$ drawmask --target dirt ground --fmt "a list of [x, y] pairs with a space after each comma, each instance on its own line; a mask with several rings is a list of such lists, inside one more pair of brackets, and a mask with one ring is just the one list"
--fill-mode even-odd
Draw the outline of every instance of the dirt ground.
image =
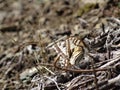
[[[43, 46], [47, 46], [50, 43], [66, 35], [68, 36], [73, 35], [71, 36], [83, 34], [83, 30], [85, 32], [94, 28], [98, 28], [100, 23], [104, 18], [109, 17], [113, 17], [120, 18], [120, 1], [118, 0], [111, 0], [108, 2], [103, 4], [97, 3], [99, 4], [94, 3], [86, 4], [80, 0], [44, 0], [46, 1], [38, 0], [0, 0], [0, 86], [1, 90], [29, 90], [32, 86], [31, 87], [31, 82], [23, 83], [20, 79], [20, 74], [27, 69], [31, 68], [36, 65], [35, 64], [34, 57], [30, 57], [30, 56], [26, 57], [22, 60], [20, 64], [18, 64], [19, 58], [18, 56], [13, 60], [15, 54], [20, 51], [21, 48], [28, 43], [37, 42], [42, 43]], [[79, 20], [80, 18], [85, 19], [89, 24], [87, 27], [83, 25], [80, 25], [80, 21]], [[53, 56], [52, 58], [50, 52], [47, 53], [49, 53], [47, 62], [52, 62], [53, 57], [55, 56], [54, 53], [53, 54], [52, 52]]]

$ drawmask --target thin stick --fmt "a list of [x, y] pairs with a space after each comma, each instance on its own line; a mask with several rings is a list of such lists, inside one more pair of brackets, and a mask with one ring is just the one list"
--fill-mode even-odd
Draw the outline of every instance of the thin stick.
[[58, 90], [61, 90], [56, 81], [55, 80], [50, 78], [51, 77], [43, 76], [48, 79], [49, 79], [54, 82]]
[[55, 73], [51, 71], [51, 70], [44, 66], [42, 66], [42, 67], [53, 75], [55, 75]]
[[67, 36], [65, 36], [61, 38], [56, 41], [54, 41], [54, 42], [49, 44], [46, 48], [49, 48], [58, 42], [64, 39], [65, 38], [67, 38]]
[[64, 58], [69, 61], [69, 59], [61, 50], [56, 43], [55, 46], [59, 54]]
[[105, 68], [99, 69], [96, 69], [93, 71], [93, 69], [86, 69], [82, 70], [84, 69], [80, 70], [74, 69], [62, 68], [58, 66], [57, 67], [57, 62], [59, 59], [61, 55], [58, 55], [54, 61], [54, 67], [61, 70], [65, 71], [69, 71], [78, 73], [89, 72], [87, 73], [91, 72], [105, 71], [109, 69]]
[[100, 69], [103, 68], [107, 67], [111, 65], [120, 60], [120, 56], [117, 57], [112, 59], [108, 59], [111, 60], [107, 63], [101, 66]]

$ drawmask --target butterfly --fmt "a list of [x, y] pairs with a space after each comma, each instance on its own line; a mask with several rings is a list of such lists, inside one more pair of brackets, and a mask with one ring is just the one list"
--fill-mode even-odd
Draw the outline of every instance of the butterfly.
[[70, 37], [68, 38], [64, 39], [66, 40], [61, 40], [57, 42], [56, 42], [52, 45], [52, 49], [54, 49], [57, 54], [57, 58], [59, 56], [60, 57], [58, 61], [59, 61], [60, 66], [68, 66], [70, 63], [70, 65], [74, 65], [78, 64], [81, 59], [83, 58], [84, 52], [84, 48], [85, 46], [82, 40], [81, 40], [76, 37]]

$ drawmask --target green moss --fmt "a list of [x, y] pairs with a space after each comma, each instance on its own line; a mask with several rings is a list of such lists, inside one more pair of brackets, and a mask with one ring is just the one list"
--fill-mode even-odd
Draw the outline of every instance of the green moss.
[[118, 6], [120, 9], [120, 2], [118, 2]]
[[79, 11], [78, 9], [77, 16], [82, 16], [84, 12], [84, 10], [80, 9]]
[[93, 4], [90, 3], [86, 4], [82, 7], [78, 9], [77, 14], [78, 16], [82, 16], [83, 14], [88, 12], [96, 6], [96, 4]]

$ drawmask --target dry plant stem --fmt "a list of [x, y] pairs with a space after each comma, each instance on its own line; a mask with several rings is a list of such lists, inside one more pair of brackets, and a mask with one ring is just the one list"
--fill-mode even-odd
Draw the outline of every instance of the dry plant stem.
[[46, 66], [53, 67], [55, 66], [52, 64], [44, 63], [40, 63], [36, 65]]
[[[11, 65], [13, 66], [11, 67], [8, 66], [7, 72], [6, 70], [5, 73], [3, 74], [5, 74], [3, 78], [3, 79], [6, 78], [10, 71], [12, 71], [16, 66], [20, 64], [23, 58], [23, 57], [22, 53], [19, 58], [19, 61], [15, 64]], [[14, 56], [11, 61], [12, 63], [15, 58], [15, 56]]]
[[93, 71], [93, 69], [89, 69], [88, 71], [88, 69], [82, 70], [72, 69], [66, 68], [62, 68], [58, 66], [57, 67], [57, 62], [59, 59], [61, 55], [58, 55], [54, 61], [54, 67], [61, 70], [65, 71], [69, 71], [79, 73], [88, 72], [88, 73], [92, 72], [104, 71], [109, 70], [104, 68], [102, 69], [96, 69]]
[[[69, 38], [68, 38], [65, 43], [66, 45], [66, 54], [68, 57], [69, 59], [71, 55], [70, 44]], [[66, 68], [69, 67], [70, 64], [68, 60], [67, 59], [67, 64]]]
[[120, 20], [116, 18], [112, 17], [110, 18], [108, 18], [108, 20], [112, 20], [113, 21], [119, 25], [120, 25]]
[[5, 70], [4, 77], [2, 78], [6, 78], [10, 71], [11, 71], [19, 64], [13, 64], [11, 68], [10, 66], [7, 70], [6, 72]]
[[108, 59], [111, 61], [101, 66], [100, 69], [107, 67], [111, 65], [120, 60], [120, 56], [117, 57], [112, 59]]
[[91, 62], [94, 75], [94, 82], [96, 86], [96, 90], [99, 90], [97, 82], [97, 77], [94, 66], [94, 62], [92, 58], [91, 57]]
[[[45, 69], [47, 71], [54, 75], [56, 74], [54, 73], [46, 67], [42, 65], [40, 65], [40, 67]], [[40, 63], [37, 57], [37, 53], [35, 53], [35, 57], [38, 64], [40, 64]], [[39, 68], [36, 66], [35, 66], [38, 71], [40, 72]]]
[[[78, 81], [83, 77], [89, 77], [93, 78], [95, 76], [91, 75], [81, 75], [73, 79], [67, 87], [68, 87], [68, 90], [74, 90], [72, 89], [78, 85]], [[84, 82], [80, 83], [80, 85], [79, 86], [86, 83], [86, 81], [83, 83]], [[91, 80], [91, 79], [90, 78], [90, 80]]]
[[63, 37], [57, 40], [58, 41], [54, 41], [54, 42], [49, 44], [46, 48], [49, 48], [58, 42], [66, 38], [67, 38], [67, 36], [63, 36]]
[[53, 75], [55, 75], [55, 73], [51, 71], [51, 70], [44, 66], [42, 66], [42, 67]]
[[108, 41], [110, 37], [110, 32], [108, 32], [107, 39], [106, 38], [106, 42], [105, 46], [106, 44], [108, 58], [109, 60], [111, 57], [110, 46], [108, 45]]
[[67, 90], [75, 90], [73, 89], [77, 90], [74, 88], [76, 88], [87, 83], [91, 81], [93, 81], [93, 79], [87, 79], [89, 80], [85, 80], [85, 82], [78, 83], [73, 86]]
[[[35, 65], [34, 65], [37, 70], [39, 73], [40, 75], [41, 73], [39, 72], [42, 72], [38, 69], [40, 68], [38, 67]], [[39, 63], [39, 61], [36, 55], [36, 52], [35, 54], [34, 52], [37, 63]]]
[[10, 58], [13, 57], [13, 54], [9, 53], [6, 53], [4, 54], [8, 56], [3, 57], [0, 61], [0, 65], [6, 60], [8, 59], [6, 58]]
[[56, 43], [55, 46], [59, 54], [58, 53], [58, 57], [59, 55], [65, 59], [67, 63], [67, 66], [64, 68], [67, 68], [69, 64], [69, 61], [68, 63], [69, 59], [61, 50]]
[[5, 90], [7, 86], [7, 84], [5, 84], [2, 89], [3, 90]]
[[[116, 76], [116, 77], [106, 81], [107, 80], [99, 82], [98, 85], [100, 86], [100, 90], [106, 90], [104, 89], [108, 90], [108, 88], [111, 88], [109, 87], [120, 81], [120, 75]], [[95, 87], [94, 86], [89, 89], [89, 90], [93, 90]], [[102, 82], [102, 86], [101, 84]]]
[[109, 86], [110, 85], [115, 83], [119, 81], [120, 81], [120, 75], [118, 75], [118, 76], [109, 80], [108, 81]]
[[59, 54], [68, 61], [69, 61], [69, 59], [61, 50], [56, 43], [55, 46]]
[[47, 62], [48, 58], [45, 56], [47, 56], [45, 52], [44, 54], [45, 48], [44, 43], [42, 41], [41, 43], [42, 39], [42, 38], [40, 34], [39, 33], [39, 37], [40, 39], [39, 44], [41, 48], [40, 53], [40, 54], [44, 59], [45, 61], [43, 62]]
[[67, 40], [66, 41], [67, 52], [66, 52], [69, 59], [70, 57], [71, 52], [70, 47], [70, 43], [69, 39]]
[[39, 42], [30, 41], [32, 42], [27, 42], [20, 44], [16, 50], [16, 53], [18, 51], [22, 51], [25, 47], [26, 46], [34, 44], [38, 45], [36, 44]]
[[58, 90], [61, 90], [56, 81], [50, 78], [51, 77], [43, 76], [48, 79], [49, 79], [54, 82]]
[[17, 32], [18, 30], [18, 23], [14, 23], [9, 25], [8, 24], [2, 25], [0, 25], [0, 31], [3, 32]]

